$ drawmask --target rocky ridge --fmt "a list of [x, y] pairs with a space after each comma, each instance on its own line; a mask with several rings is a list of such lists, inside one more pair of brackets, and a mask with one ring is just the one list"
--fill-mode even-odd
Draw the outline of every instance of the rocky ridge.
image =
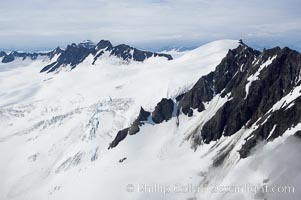
[[[230, 50], [226, 56], [216, 68], [214, 71], [205, 76], [201, 77], [193, 87], [185, 93], [180, 95], [175, 99], [177, 111], [177, 115], [187, 115], [187, 117], [193, 116], [195, 112], [201, 112], [206, 109], [204, 104], [211, 101], [217, 95], [224, 97], [229, 94], [229, 100], [201, 127], [200, 131], [193, 134], [192, 139], [196, 146], [204, 143], [206, 144], [219, 139], [223, 136], [230, 136], [236, 133], [243, 128], [256, 127], [247, 138], [245, 142], [239, 151], [241, 158], [247, 157], [255, 146], [262, 141], [266, 142], [271, 141], [280, 136], [287, 130], [301, 122], [301, 111], [300, 107], [301, 101], [301, 55], [299, 52], [286, 48], [277, 47], [260, 52], [251, 48], [242, 42], [236, 49]], [[173, 100], [162, 99], [153, 112], [148, 114], [155, 123], [161, 123], [168, 120], [172, 117], [173, 107]], [[115, 139], [112, 143], [117, 144], [125, 138], [131, 128], [135, 134], [139, 131], [140, 121], [140, 114], [137, 119], [129, 129], [125, 129], [118, 133]], [[121, 132], [124, 137], [120, 137]]]

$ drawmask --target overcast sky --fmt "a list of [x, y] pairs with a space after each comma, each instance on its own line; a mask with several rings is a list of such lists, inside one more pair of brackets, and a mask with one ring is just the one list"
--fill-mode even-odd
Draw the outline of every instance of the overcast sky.
[[69, 43], [81, 41], [87, 39], [97, 42], [101, 39], [109, 39], [114, 44], [125, 43], [144, 48], [162, 47], [168, 45], [193, 46], [219, 39], [238, 39], [242, 38], [246, 41], [255, 45], [262, 46], [286, 45], [301, 49], [301, 0], [129, 0], [125, 1], [117, 0], [0, 0], [0, 49], [20, 49], [31, 50], [52, 48], [59, 45], [64, 46]]

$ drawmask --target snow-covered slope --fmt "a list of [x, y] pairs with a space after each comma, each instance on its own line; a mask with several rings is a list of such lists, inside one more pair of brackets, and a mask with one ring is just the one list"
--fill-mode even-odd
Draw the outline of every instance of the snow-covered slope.
[[186, 47], [182, 46], [184, 47], [178, 46], [168, 46], [161, 48], [159, 52], [165, 54], [171, 55], [173, 58], [177, 58], [187, 53], [192, 50], [196, 49], [198, 47], [196, 46]]
[[[41, 68], [54, 61], [49, 59], [19, 60], [8, 63], [0, 63], [0, 178], [0, 199], [28, 200], [49, 199], [180, 199], [194, 198], [203, 199], [250, 199], [254, 195], [250, 193], [213, 192], [214, 187], [221, 184], [226, 186], [249, 184], [262, 186], [266, 181], [270, 184], [282, 184], [279, 177], [271, 178], [274, 174], [294, 180], [290, 184], [297, 184], [301, 177], [289, 174], [289, 169], [285, 168], [285, 162], [291, 162], [293, 158], [280, 157], [277, 161], [276, 157], [289, 151], [296, 156], [299, 148], [297, 139], [292, 141], [284, 139], [294, 137], [295, 130], [289, 130], [273, 142], [258, 147], [258, 153], [241, 161], [239, 151], [247, 138], [257, 126], [243, 127], [237, 133], [227, 137], [223, 136], [216, 141], [196, 147], [198, 140], [195, 133], [205, 124], [216, 115], [217, 111], [233, 99], [230, 92], [224, 95], [217, 93], [211, 100], [204, 103], [204, 110], [200, 112], [194, 111], [191, 117], [173, 112], [170, 120], [156, 125], [150, 117], [137, 134], [129, 136], [114, 148], [108, 149], [117, 132], [131, 125], [139, 113], [141, 105], [145, 110], [153, 111], [162, 98], [174, 99], [180, 95], [189, 92], [200, 77], [213, 71], [231, 49], [236, 49], [239, 45], [239, 41], [223, 40], [210, 43], [188, 52], [182, 56], [172, 60], [154, 56], [143, 62], [135, 62], [128, 64], [117, 64], [108, 57], [93, 64], [94, 56], [89, 56], [72, 71], [63, 69], [58, 73], [39, 73]], [[290, 170], [300, 169], [300, 163], [293, 162]], [[282, 165], [284, 170], [278, 171], [276, 165]], [[270, 199], [272, 194], [263, 194]], [[257, 162], [263, 158], [262, 166]], [[300, 196], [297, 190], [294, 195]], [[225, 159], [224, 151], [228, 152]], [[299, 131], [299, 125], [294, 128]]]

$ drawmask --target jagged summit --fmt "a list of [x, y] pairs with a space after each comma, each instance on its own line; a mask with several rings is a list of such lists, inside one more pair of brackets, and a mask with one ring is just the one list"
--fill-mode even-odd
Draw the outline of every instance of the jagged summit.
[[96, 50], [107, 49], [105, 50], [110, 50], [114, 47], [113, 46], [109, 40], [102, 40], [98, 42], [96, 46]]
[[65, 50], [61, 52], [57, 60], [43, 68], [41, 71], [42, 72], [52, 72], [56, 70], [60, 67], [69, 64], [71, 67], [72, 70], [76, 65], [80, 63], [90, 54], [91, 50], [91, 49], [84, 47], [86, 46], [81, 45], [77, 45], [74, 43], [72, 44], [67, 46]]
[[51, 59], [56, 55], [60, 54], [60, 53], [64, 50], [59, 47], [57, 47], [57, 48], [51, 51], [45, 52], [39, 52], [29, 53], [22, 51], [13, 51], [9, 53], [7, 53], [3, 51], [0, 52], [0, 61], [3, 63], [7, 63], [12, 62], [16, 59], [20, 59], [23, 60], [27, 59], [36, 60], [39, 56], [44, 57]]
[[[74, 43], [67, 46], [66, 49], [62, 49], [59, 47], [51, 51], [44, 53], [45, 52], [31, 53], [13, 51], [9, 54], [3, 51], [0, 52], [0, 62], [5, 63], [13, 62], [17, 57], [23, 60], [27, 59], [36, 60], [40, 55], [47, 58], [52, 62], [46, 66], [42, 68], [41, 72], [53, 72], [59, 69], [68, 65], [73, 69], [82, 62], [90, 55], [94, 58], [91, 64], [95, 64], [97, 60], [102, 58], [106, 51], [106, 56], [110, 56], [115, 57], [121, 60], [121, 62], [128, 63], [132, 61], [142, 62], [151, 57], [163, 57], [169, 60], [173, 59], [171, 55], [160, 53], [156, 53], [148, 51], [143, 51], [125, 44], [121, 44], [114, 47], [109, 40], [101, 40], [96, 44], [90, 40], [86, 40], [78, 44]], [[56, 58], [56, 61], [51, 59]]]
[[6, 52], [2, 51], [0, 51], [0, 58], [6, 56], [8, 54]]
[[84, 41], [78, 44], [78, 46], [80, 46], [86, 48], [91, 49], [95, 48], [96, 44], [90, 40], [84, 40]]
[[[260, 52], [253, 49], [244, 44], [240, 44], [236, 49], [230, 50], [226, 56], [217, 67], [215, 71], [199, 79], [199, 80], [190, 91], [185, 94], [179, 102], [179, 107], [184, 114], [193, 115], [193, 110], [196, 109], [200, 112], [206, 109], [204, 103], [212, 100], [215, 95], [220, 94], [223, 98], [229, 93], [231, 100], [224, 104], [210, 120], [204, 124], [201, 130], [196, 135], [200, 134], [203, 139], [203, 142], [208, 143], [214, 140], [218, 140], [222, 136], [229, 136], [234, 134], [245, 126], [249, 127], [262, 118], [261, 123], [258, 123], [259, 128], [251, 134], [253, 140], [248, 140], [241, 150], [241, 157], [248, 155], [250, 149], [255, 146], [256, 141], [269, 139], [270, 140], [282, 135], [288, 128], [301, 122], [301, 112], [294, 113], [294, 116], [282, 116], [275, 112], [268, 111], [279, 101], [294, 91], [294, 89], [300, 85], [301, 59], [301, 54], [286, 47], [282, 49], [278, 47]], [[283, 107], [281, 113], [285, 110], [296, 110], [297, 102], [297, 97], [296, 104], [292, 103], [291, 108]], [[268, 134], [272, 131], [273, 123], [278, 125], [273, 134]], [[263, 120], [269, 118], [267, 121]]]
[[[178, 115], [183, 114], [192, 117], [195, 112], [206, 112], [206, 104], [210, 103], [217, 96], [230, 99], [220, 107], [212, 117], [205, 122], [199, 121], [198, 130], [192, 136], [195, 147], [203, 143], [209, 144], [210, 142], [219, 140], [222, 136], [230, 136], [235, 134], [245, 127], [256, 127], [249, 135], [239, 151], [241, 158], [247, 157], [258, 142], [265, 141], [271, 141], [280, 136], [287, 130], [301, 122], [301, 113], [300, 109], [301, 101], [300, 87], [301, 83], [301, 53], [286, 47], [284, 48], [277, 47], [270, 49], [266, 49], [262, 52], [253, 49], [241, 41], [238, 47], [228, 52], [214, 71], [205, 76], [201, 77], [191, 89], [175, 98], [177, 102]], [[122, 138], [116, 137], [113, 141], [114, 144], [119, 143]], [[162, 105], [162, 110], [167, 109], [173, 106], [167, 105]], [[126, 134], [124, 129], [122, 134]]]
[[171, 61], [172, 57], [166, 54], [160, 54], [147, 51], [142, 51], [128, 45], [122, 44], [115, 46], [112, 45], [110, 41], [106, 40], [101, 40], [96, 46], [89, 41], [77, 45], [74, 43], [67, 46], [66, 50], [62, 52], [57, 60], [50, 64], [44, 67], [40, 72], [47, 72], [47, 73], [56, 71], [60, 68], [70, 65], [72, 70], [73, 69], [82, 62], [90, 55], [94, 57], [93, 62], [90, 64], [95, 64], [98, 59], [102, 59], [101, 58], [106, 51], [109, 57], [110, 56], [116, 57], [120, 59], [124, 62], [136, 61], [141, 62], [151, 57], [164, 57]]
[[12, 52], [4, 56], [2, 60], [3, 63], [6, 63], [14, 61], [16, 58], [20, 58], [24, 60], [25, 59], [27, 58], [34, 59], [40, 54], [32, 53], [23, 53], [23, 52], [21, 53], [17, 51], [12, 51]]

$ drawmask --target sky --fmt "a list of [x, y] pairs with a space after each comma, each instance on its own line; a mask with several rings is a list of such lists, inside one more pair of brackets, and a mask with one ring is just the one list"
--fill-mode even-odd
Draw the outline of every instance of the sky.
[[115, 45], [123, 43], [146, 49], [157, 49], [167, 46], [197, 46], [212, 41], [222, 39], [241, 39], [256, 47], [288, 46], [296, 49], [301, 50], [301, 0], [295, 0], [166, 0], [49, 0], [0, 0], [0, 49], [44, 50], [66, 45], [73, 42], [77, 43], [87, 39], [97, 42], [102, 39], [108, 39]]

